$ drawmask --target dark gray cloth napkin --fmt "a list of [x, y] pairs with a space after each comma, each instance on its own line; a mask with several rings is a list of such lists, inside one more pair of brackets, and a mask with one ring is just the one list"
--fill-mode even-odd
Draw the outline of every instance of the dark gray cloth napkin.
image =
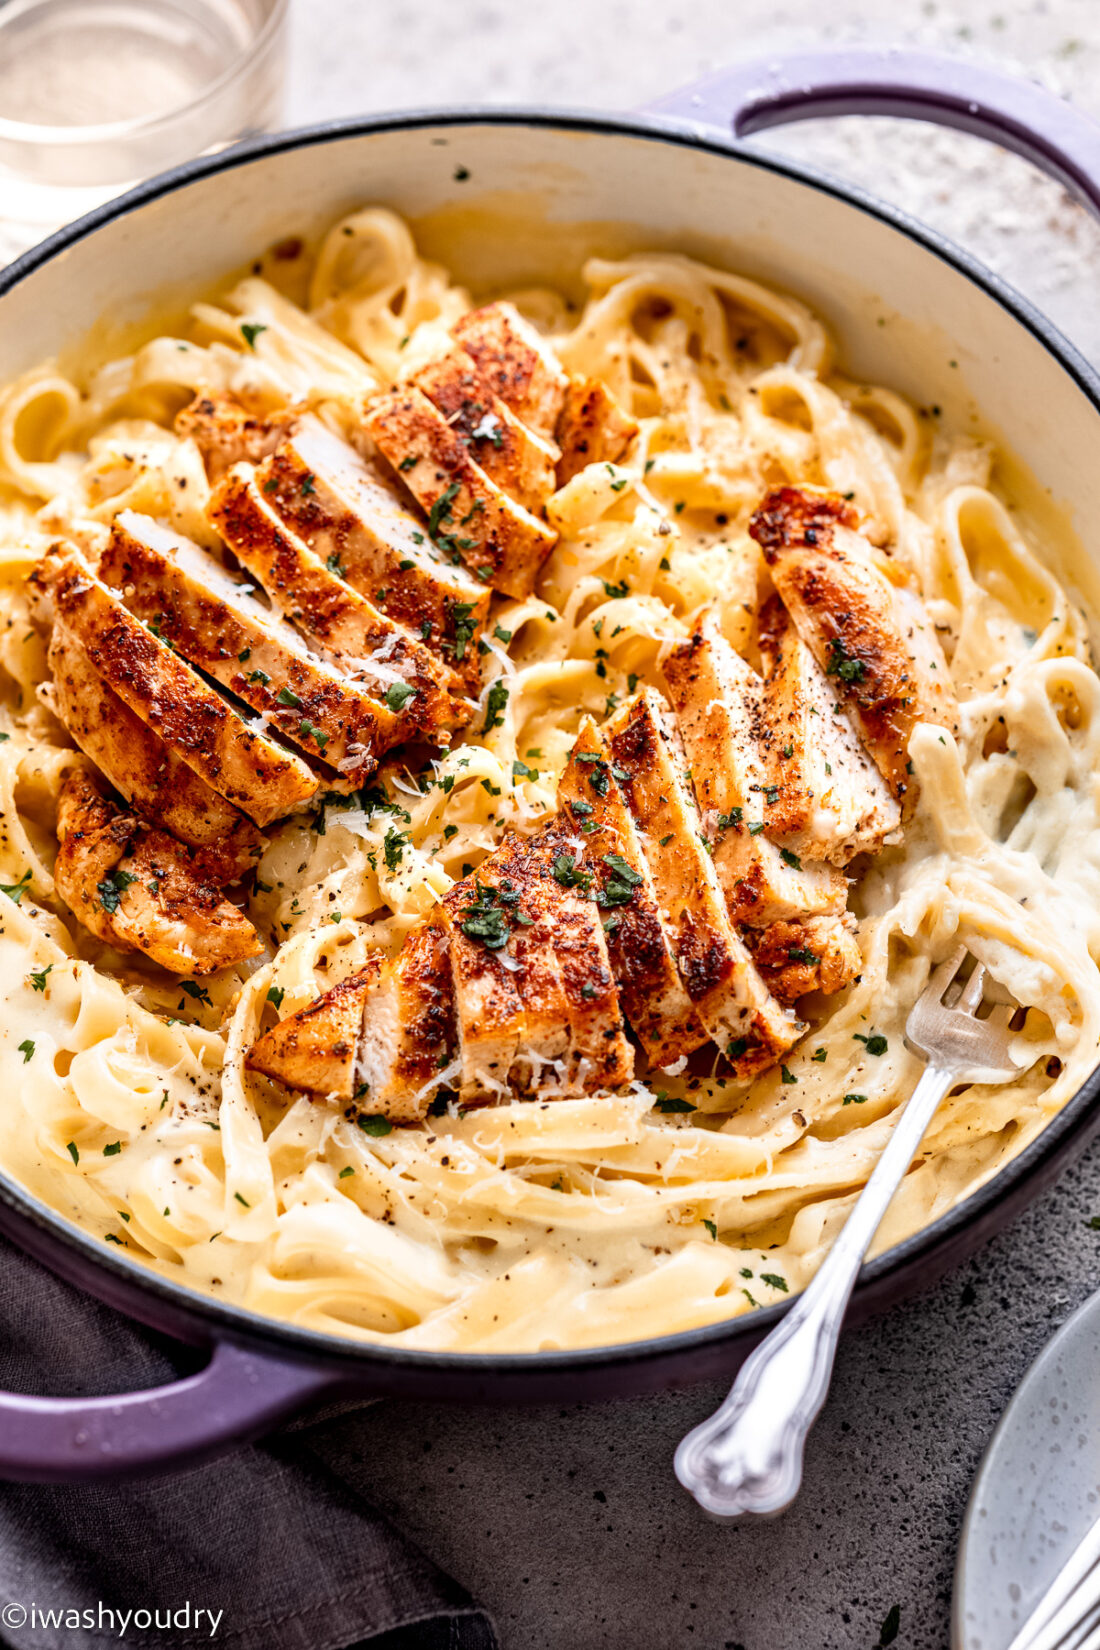
[[[25, 1650], [97, 1650], [122, 1643], [163, 1650], [227, 1644], [234, 1650], [340, 1650], [369, 1644], [371, 1650], [498, 1650], [492, 1622], [463, 1591], [325, 1468], [308, 1448], [308, 1429], [281, 1435], [202, 1468], [132, 1484], [61, 1488], [0, 1483], [0, 1642]], [[101, 1394], [160, 1384], [193, 1364], [193, 1355], [81, 1294], [0, 1238], [0, 1388], [44, 1395]], [[80, 1625], [55, 1614], [81, 1611]], [[54, 1613], [53, 1625], [42, 1625], [41, 1611]], [[210, 1612], [221, 1612], [212, 1634]]]

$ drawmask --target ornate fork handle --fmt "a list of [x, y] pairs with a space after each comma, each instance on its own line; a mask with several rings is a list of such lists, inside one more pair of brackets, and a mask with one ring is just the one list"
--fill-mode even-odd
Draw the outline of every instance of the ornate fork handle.
[[775, 1515], [790, 1505], [800, 1486], [805, 1439], [827, 1393], [844, 1313], [866, 1251], [941, 1101], [956, 1079], [954, 1071], [930, 1064], [921, 1077], [855, 1207], [813, 1280], [774, 1331], [752, 1353], [720, 1410], [685, 1437], [674, 1458], [677, 1477], [706, 1511], [723, 1520], [746, 1513]]

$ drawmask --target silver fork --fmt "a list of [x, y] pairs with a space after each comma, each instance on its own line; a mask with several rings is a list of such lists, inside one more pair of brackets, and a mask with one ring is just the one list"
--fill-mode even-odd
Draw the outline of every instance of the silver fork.
[[804, 1442], [827, 1394], [842, 1320], [866, 1251], [943, 1097], [959, 1082], [1003, 1082], [1018, 1075], [1020, 1067], [1012, 1058], [1010, 1021], [1017, 1005], [996, 1005], [985, 1019], [976, 1017], [985, 991], [986, 971], [978, 962], [964, 983], [958, 977], [969, 952], [962, 946], [932, 974], [930, 982], [911, 1010], [906, 1027], [906, 1043], [929, 1063], [905, 1107], [871, 1176], [817, 1274], [769, 1336], [752, 1352], [720, 1410], [685, 1437], [675, 1455], [677, 1478], [707, 1512], [722, 1520], [750, 1513], [777, 1515], [793, 1501], [800, 1485]]

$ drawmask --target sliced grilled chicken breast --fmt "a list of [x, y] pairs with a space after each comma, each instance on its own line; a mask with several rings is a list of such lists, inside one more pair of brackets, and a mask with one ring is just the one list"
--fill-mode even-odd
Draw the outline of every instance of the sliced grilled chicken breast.
[[779, 921], [761, 929], [745, 928], [744, 933], [757, 967], [769, 988], [779, 1001], [789, 1005], [813, 990], [833, 995], [858, 977], [863, 959], [855, 936], [856, 922], [849, 912], [842, 917], [828, 916], [810, 917], [801, 922]]
[[774, 844], [765, 833], [765, 813], [769, 792], [764, 759], [763, 682], [721, 635], [708, 627], [669, 651], [662, 664], [713, 851], [713, 863], [733, 922], [759, 925], [829, 912], [843, 912], [848, 887], [841, 871], [831, 865], [801, 862], [799, 856]]
[[367, 996], [356, 1070], [356, 1102], [361, 1113], [384, 1115], [394, 1121], [414, 1121], [426, 1115], [457, 1052], [454, 988], [446, 927], [438, 913], [411, 931], [397, 957], [385, 964]]
[[57, 825], [59, 848], [54, 871], [57, 891], [81, 923], [99, 939], [122, 950], [137, 950], [177, 976], [209, 973], [260, 953], [264, 947], [251, 923], [237, 907], [225, 899], [217, 886], [205, 880], [186, 849], [163, 831], [145, 826], [136, 816], [123, 814], [104, 794], [89, 772], [73, 768], [66, 774], [59, 799]]
[[466, 446], [480, 468], [503, 491], [534, 514], [539, 514], [556, 485], [555, 469], [560, 449], [524, 424], [495, 393], [469, 354], [457, 345], [416, 373], [412, 381], [432, 402]]
[[632, 1073], [631, 1049], [625, 1038], [597, 906], [576, 891], [584, 886], [584, 873], [577, 870], [584, 849], [580, 839], [556, 827], [531, 840], [512, 836], [471, 876], [448, 893], [440, 910], [449, 938], [461, 1061], [461, 1098], [493, 1098], [512, 1086], [560, 1096], [590, 1092], [627, 1081]]
[[337, 984], [308, 1007], [284, 1018], [253, 1045], [246, 1058], [246, 1065], [290, 1087], [345, 1101], [354, 1099], [357, 1087], [356, 1066], [365, 1002], [378, 974], [379, 960], [376, 956], [360, 969]]
[[310, 653], [295, 633], [279, 621], [199, 547], [134, 512], [124, 511], [117, 517], [99, 567], [101, 577], [121, 594], [127, 608], [179, 653], [229, 689], [293, 743], [337, 767], [354, 783], [364, 783], [377, 766], [377, 752], [388, 749], [401, 738], [394, 712], [352, 680]]
[[623, 456], [639, 429], [637, 422], [627, 415], [600, 379], [571, 375], [557, 423], [556, 431], [561, 453], [557, 468], [557, 480], [560, 487], [587, 465], [598, 462], [615, 463]]
[[540, 567], [556, 541], [554, 532], [490, 480], [459, 435], [422, 391], [412, 386], [371, 400], [362, 419], [365, 431], [429, 517], [429, 534], [442, 553], [461, 559], [483, 582], [520, 599], [531, 592]]
[[954, 728], [959, 714], [949, 671], [932, 624], [917, 596], [890, 583], [875, 562], [869, 543], [856, 530], [856, 512], [840, 497], [786, 488], [770, 492], [752, 519], [749, 530], [765, 552], [779, 594], [842, 705], [850, 712], [867, 749], [900, 805], [903, 821], [909, 818], [916, 803], [916, 788], [909, 772], [908, 744], [914, 725], [923, 721]]
[[524, 319], [510, 302], [496, 302], [468, 312], [452, 330], [452, 335], [473, 359], [493, 391], [521, 421], [543, 437], [552, 439], [569, 382], [553, 350], [533, 326]]
[[189, 666], [126, 609], [121, 600], [103, 584], [73, 552], [57, 546], [34, 569], [29, 579], [83, 649], [97, 674], [160, 739], [208, 785], [262, 826], [289, 812], [316, 792], [319, 780], [302, 760], [249, 727]]
[[609, 748], [592, 719], [585, 718], [559, 785], [558, 800], [584, 844], [584, 867], [593, 876], [597, 905], [602, 911], [608, 954], [623, 1010], [651, 1063], [658, 1067], [671, 1065], [709, 1039], [680, 979], [676, 959], [659, 912], [656, 892], [640, 836], [619, 787]]
[[273, 451], [299, 415], [294, 409], [264, 412], [249, 411], [237, 397], [225, 392], [201, 392], [176, 415], [174, 429], [180, 437], [193, 439], [202, 455], [210, 482], [218, 481], [235, 463], [246, 461], [257, 463]]
[[678, 735], [660, 695], [648, 688], [618, 712], [606, 729], [613, 759], [622, 776], [619, 782], [638, 829], [654, 883], [659, 909], [675, 956], [682, 983], [708, 1033], [738, 1071], [747, 1072], [770, 1063], [794, 1043], [802, 1027], [770, 994], [731, 923], [692, 793]]
[[762, 644], [772, 659], [763, 691], [764, 818], [767, 835], [802, 858], [844, 865], [860, 851], [878, 852], [886, 836], [900, 826], [901, 810], [877, 767], [865, 753], [848, 714], [778, 598], [771, 597], [760, 617]]
[[237, 558], [261, 584], [275, 608], [323, 652], [380, 695], [395, 715], [394, 741], [419, 735], [446, 745], [452, 730], [469, 719], [470, 709], [447, 693], [445, 667], [419, 642], [385, 616], [326, 565], [271, 509], [248, 466], [233, 469], [212, 493], [209, 515]]
[[481, 684], [477, 643], [488, 618], [491, 592], [461, 565], [454, 565], [435, 551], [422, 520], [403, 505], [392, 488], [379, 479], [351, 446], [327, 430], [315, 417], [304, 416], [262, 467], [258, 476], [261, 492], [284, 522], [333, 570], [390, 619], [405, 627], [452, 668], [454, 690], [476, 696]]
[[112, 785], [147, 819], [198, 851], [194, 861], [204, 877], [219, 883], [230, 882], [257, 863], [267, 840], [239, 810], [205, 783], [99, 678], [83, 649], [62, 622], [56, 622], [51, 635], [48, 656], [53, 681], [49, 691], [53, 708], [80, 749], [94, 762]]

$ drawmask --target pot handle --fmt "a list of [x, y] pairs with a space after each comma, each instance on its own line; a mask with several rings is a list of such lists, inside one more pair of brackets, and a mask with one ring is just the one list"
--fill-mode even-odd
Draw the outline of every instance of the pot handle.
[[338, 1391], [338, 1377], [307, 1366], [286, 1362], [224, 1341], [216, 1344], [210, 1361], [200, 1370], [161, 1387], [105, 1397], [43, 1397], [0, 1392], [0, 1479], [34, 1482], [75, 1483], [107, 1478], [119, 1480], [194, 1466], [254, 1437], [319, 1398]]
[[1079, 201], [1100, 217], [1100, 125], [1043, 86], [976, 62], [902, 48], [863, 48], [798, 53], [737, 63], [648, 105], [647, 112], [669, 115], [706, 128], [730, 128], [737, 138], [789, 122], [840, 115], [871, 114], [924, 120], [988, 138], [1031, 161], [1063, 185]]

